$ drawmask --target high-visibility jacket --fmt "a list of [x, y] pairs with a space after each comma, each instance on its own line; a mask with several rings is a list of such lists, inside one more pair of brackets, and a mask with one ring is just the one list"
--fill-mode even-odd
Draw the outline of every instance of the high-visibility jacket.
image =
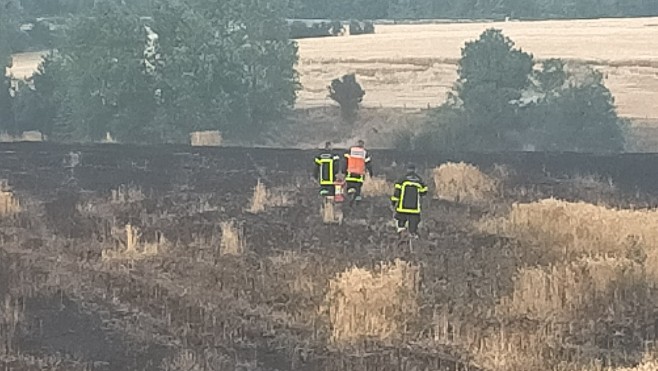
[[395, 189], [391, 201], [395, 208], [396, 212], [404, 214], [421, 214], [421, 197], [427, 194], [428, 189], [421, 177], [414, 172], [410, 172], [406, 176], [395, 183]]
[[365, 148], [357, 146], [353, 146], [349, 150], [345, 155], [346, 161], [346, 181], [353, 182], [364, 182], [366, 172], [368, 172], [371, 177], [372, 175], [371, 158], [368, 152]]
[[340, 157], [332, 153], [326, 152], [328, 153], [322, 153], [315, 157], [315, 165], [314, 176], [319, 182], [321, 186], [334, 186], [335, 177], [340, 171]]

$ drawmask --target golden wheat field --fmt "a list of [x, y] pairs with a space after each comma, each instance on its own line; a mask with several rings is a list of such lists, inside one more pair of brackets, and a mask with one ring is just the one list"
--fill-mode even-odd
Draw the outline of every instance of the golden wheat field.
[[601, 70], [607, 77], [607, 85], [612, 91], [621, 114], [632, 118], [650, 120], [658, 118], [658, 31], [658, 18], [640, 18], [636, 19], [619, 19], [476, 23], [427, 24], [417, 25], [377, 25], [375, 35], [309, 39], [299, 40], [300, 52], [299, 70], [304, 88], [300, 96], [298, 106], [315, 106], [329, 104], [326, 85], [334, 78], [355, 71], [366, 92], [363, 103], [368, 106], [423, 108], [442, 104], [456, 77], [456, 65], [465, 42], [476, 39], [484, 30], [491, 27], [500, 28], [524, 50], [530, 52], [538, 59], [555, 58], [586, 62]]

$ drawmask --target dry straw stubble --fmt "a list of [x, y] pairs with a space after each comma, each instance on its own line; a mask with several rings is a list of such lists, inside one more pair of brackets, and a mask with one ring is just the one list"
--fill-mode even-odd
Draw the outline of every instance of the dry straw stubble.
[[142, 242], [142, 232], [138, 228], [129, 224], [124, 227], [123, 231], [113, 231], [115, 239], [125, 248], [119, 250], [111, 249], [102, 251], [102, 258], [104, 261], [137, 260], [155, 256], [164, 249], [168, 243], [166, 239], [161, 235], [153, 242]]
[[435, 197], [455, 202], [486, 202], [498, 196], [500, 184], [499, 180], [484, 173], [475, 166], [461, 162], [462, 163], [446, 163], [433, 170], [433, 177], [435, 185]]
[[[480, 350], [484, 365], [495, 366], [490, 369], [512, 369], [509, 360], [523, 369], [541, 369], [554, 360], [545, 357], [546, 351], [556, 345], [568, 347], [575, 342], [592, 339], [606, 329], [591, 320], [597, 318], [606, 318], [625, 330], [617, 333], [624, 342], [626, 331], [632, 332], [626, 321], [635, 319], [640, 323], [652, 306], [650, 297], [646, 303], [647, 287], [655, 286], [658, 281], [658, 232], [658, 212], [651, 210], [620, 210], [580, 202], [576, 203], [549, 199], [538, 202], [513, 205], [508, 215], [499, 218], [485, 219], [479, 225], [480, 231], [499, 234], [520, 240], [527, 248], [534, 248], [540, 252], [546, 266], [521, 268], [514, 280], [512, 293], [501, 298], [495, 309], [496, 319], [513, 323], [536, 323], [532, 328], [509, 330], [498, 340], [489, 336], [486, 349]], [[567, 370], [580, 370], [576, 359]], [[606, 351], [595, 347], [589, 347], [590, 352]], [[590, 370], [612, 371], [616, 370], [597, 367]], [[566, 346], [564, 335], [571, 339]]]
[[7, 216], [14, 214], [21, 211], [20, 201], [14, 196], [13, 192], [10, 191], [0, 190], [0, 217]]
[[[635, 253], [646, 254], [648, 260], [658, 263], [658, 210], [638, 210], [616, 209], [579, 202], [574, 203], [553, 199], [546, 199], [538, 202], [523, 204], [514, 204], [508, 215], [500, 218], [486, 219], [479, 223], [479, 229], [484, 232], [500, 234], [526, 241], [564, 255], [565, 259], [569, 255], [589, 255], [612, 254], [619, 256]], [[658, 265], [647, 262], [647, 268], [654, 267], [656, 279], [658, 277]]]
[[658, 370], [658, 349], [654, 347], [645, 352], [642, 360], [639, 364], [635, 366], [623, 367], [608, 367], [603, 365], [605, 361], [599, 360], [594, 361], [592, 365], [585, 367], [580, 368], [578, 371], [654, 371]]
[[21, 211], [21, 206], [19, 200], [15, 196], [6, 180], [2, 179], [0, 182], [0, 217], [7, 216], [17, 213]]
[[613, 297], [617, 302], [609, 302], [611, 309], [635, 304], [626, 300], [633, 294], [625, 295], [626, 287], [633, 290], [634, 284], [644, 280], [644, 273], [641, 265], [627, 258], [600, 257], [580, 258], [575, 262], [554, 264], [548, 267], [526, 268], [521, 269], [514, 281], [514, 289], [511, 295], [503, 298], [496, 308], [498, 315], [516, 317], [523, 317], [531, 319], [546, 321], [556, 320], [561, 321], [571, 321], [575, 311], [580, 310], [589, 303], [593, 303], [600, 298], [610, 300], [608, 293], [612, 290], [619, 293]]
[[232, 222], [222, 222], [220, 225], [222, 234], [220, 244], [220, 255], [222, 256], [227, 255], [240, 256], [244, 254], [245, 250], [245, 243], [243, 234], [241, 230]]
[[335, 205], [333, 201], [329, 199], [325, 199], [321, 207], [321, 213], [324, 224], [342, 224], [343, 218], [343, 214], [341, 209]]
[[354, 345], [366, 338], [389, 342], [400, 338], [405, 331], [406, 323], [418, 313], [417, 297], [419, 288], [419, 268], [411, 263], [398, 260], [392, 263], [383, 263], [373, 271], [362, 268], [354, 267], [339, 274], [330, 281], [327, 302], [329, 309], [332, 332], [331, 336], [332, 344], [339, 347]]
[[362, 191], [362, 195], [365, 197], [373, 197], [386, 196], [390, 195], [393, 191], [393, 185], [389, 182], [383, 177], [366, 177], [363, 184]]
[[255, 187], [250, 201], [250, 205], [247, 211], [251, 213], [256, 214], [263, 212], [269, 207], [284, 207], [290, 204], [290, 200], [288, 194], [281, 189], [272, 191], [267, 189], [267, 187], [259, 179]]
[[111, 204], [118, 204], [138, 202], [142, 201], [146, 198], [141, 188], [133, 186], [121, 185], [116, 189], [111, 189]]

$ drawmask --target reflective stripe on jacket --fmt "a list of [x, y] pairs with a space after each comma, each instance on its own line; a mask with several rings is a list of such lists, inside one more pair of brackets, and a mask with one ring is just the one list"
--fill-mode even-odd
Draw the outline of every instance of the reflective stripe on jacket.
[[315, 172], [315, 176], [318, 180], [321, 186], [333, 185], [334, 183], [336, 174], [339, 172], [340, 162], [340, 158], [338, 155], [334, 155], [330, 153], [323, 153], [315, 158], [316, 169]]
[[428, 189], [421, 178], [414, 173], [410, 173], [403, 179], [395, 183], [395, 190], [391, 200], [397, 212], [407, 214], [420, 214], [421, 210], [421, 197], [427, 193]]

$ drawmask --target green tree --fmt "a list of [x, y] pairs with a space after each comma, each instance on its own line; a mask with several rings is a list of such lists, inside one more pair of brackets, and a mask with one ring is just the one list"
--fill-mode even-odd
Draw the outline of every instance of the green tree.
[[562, 59], [549, 59], [542, 62], [540, 70], [534, 73], [534, 80], [538, 91], [543, 94], [554, 94], [564, 87], [569, 77], [567, 72], [565, 69], [566, 65]]
[[12, 64], [12, 36], [16, 34], [18, 30], [17, 23], [19, 10], [18, 3], [12, 0], [0, 0], [0, 95], [0, 131], [16, 132], [12, 103], [12, 97], [10, 93], [11, 85], [11, 80], [6, 71]]
[[147, 114], [142, 111], [154, 107], [152, 89], [146, 81], [144, 55], [147, 33], [138, 16], [127, 8], [110, 0], [98, 1], [89, 16], [81, 16], [73, 20], [62, 44], [58, 46], [59, 58], [53, 63], [45, 65], [41, 76], [61, 76], [58, 80], [61, 86], [52, 94], [58, 94], [59, 98], [52, 97], [51, 101], [57, 101], [61, 103], [57, 116], [53, 125], [53, 137], [62, 140], [98, 140], [104, 138], [107, 132], [111, 132], [122, 140], [127, 141], [144, 140], [144, 126], [149, 124], [154, 112]]
[[478, 40], [466, 43], [458, 67], [458, 79], [451, 99], [454, 106], [461, 108], [465, 117], [464, 129], [479, 133], [471, 145], [481, 149], [502, 149], [519, 148], [518, 133], [524, 129], [524, 124], [518, 117], [519, 100], [528, 84], [533, 65], [532, 56], [514, 47], [514, 43], [499, 30], [489, 29], [484, 32]]
[[328, 88], [329, 92], [329, 97], [340, 105], [341, 110], [341, 114], [344, 120], [350, 122], [354, 120], [360, 103], [365, 95], [365, 92], [357, 81], [354, 73], [345, 75], [340, 79], [334, 79]]
[[17, 129], [21, 132], [32, 130], [39, 130], [46, 138], [50, 138], [53, 133], [57, 116], [62, 104], [63, 95], [67, 91], [61, 87], [66, 86], [66, 79], [61, 68], [62, 64], [58, 56], [52, 53], [45, 57], [43, 61], [38, 68], [37, 72], [25, 83], [20, 84], [15, 100], [14, 109]]
[[615, 109], [613, 96], [604, 84], [602, 74], [588, 67], [583, 67], [575, 73], [570, 74], [564, 71], [565, 64], [557, 59], [543, 63], [537, 79], [540, 83], [541, 100], [528, 110], [528, 119], [533, 129], [529, 130], [528, 141], [534, 143], [539, 150], [603, 152], [618, 152], [623, 150], [625, 142], [624, 137], [625, 121], [618, 117]]
[[173, 127], [181, 123], [189, 130], [220, 129], [227, 137], [248, 138], [253, 139], [276, 123], [294, 103], [299, 86], [298, 77], [294, 68], [298, 57], [296, 44], [289, 40], [287, 25], [283, 16], [287, 8], [287, 2], [268, 2], [266, 6], [255, 0], [245, 1], [233, 0], [221, 3], [209, 0], [195, 0], [193, 8], [176, 1], [163, 1], [159, 3], [154, 19], [153, 27], [158, 36], [162, 67], [155, 72], [162, 98], [159, 117], [166, 121], [164, 127]]

